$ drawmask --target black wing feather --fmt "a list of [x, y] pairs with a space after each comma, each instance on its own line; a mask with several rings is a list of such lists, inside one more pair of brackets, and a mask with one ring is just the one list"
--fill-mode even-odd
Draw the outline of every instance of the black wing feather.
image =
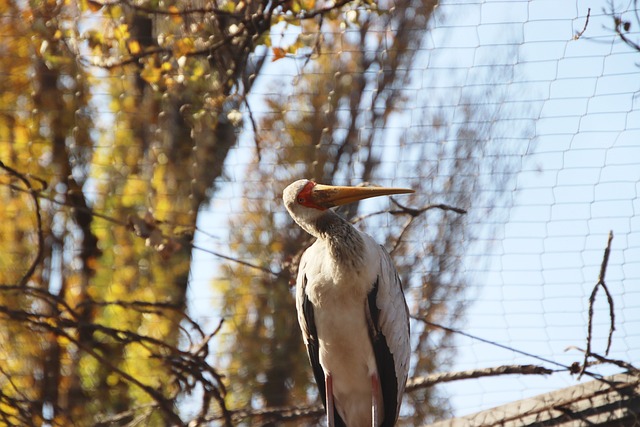
[[374, 352], [383, 396], [384, 416], [382, 427], [393, 427], [397, 417], [397, 401], [398, 387], [394, 359], [387, 343], [386, 338], [382, 332], [379, 324], [380, 310], [377, 305], [377, 300], [379, 281], [378, 276], [373, 288], [369, 293], [367, 297], [368, 307], [367, 317], [369, 325], [369, 333]]
[[[303, 293], [304, 297], [302, 307], [304, 317], [307, 331], [307, 352], [313, 371], [314, 376], [323, 404], [326, 410], [326, 390], [324, 370], [320, 364], [319, 357], [319, 347], [317, 331], [314, 316], [314, 309], [313, 305], [309, 299], [306, 292], [307, 276], [303, 277]], [[345, 423], [338, 413], [337, 408], [334, 407], [334, 417], [335, 427], [346, 427]]]

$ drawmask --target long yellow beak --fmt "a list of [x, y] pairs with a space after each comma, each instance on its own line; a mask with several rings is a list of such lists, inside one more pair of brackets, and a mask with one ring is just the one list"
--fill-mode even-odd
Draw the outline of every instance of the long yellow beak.
[[412, 189], [384, 187], [364, 187], [334, 186], [317, 184], [313, 187], [312, 194], [315, 203], [326, 208], [343, 205], [368, 198], [387, 195], [415, 193]]

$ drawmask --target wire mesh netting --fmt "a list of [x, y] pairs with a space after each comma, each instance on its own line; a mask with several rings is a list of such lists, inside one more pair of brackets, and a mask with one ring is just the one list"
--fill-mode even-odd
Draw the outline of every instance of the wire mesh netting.
[[[416, 195], [370, 200], [339, 211], [389, 250], [402, 278], [410, 311], [412, 356], [409, 384], [399, 419], [400, 425], [420, 425], [489, 410], [485, 425], [505, 422], [492, 407], [511, 403], [506, 414], [537, 413], [525, 399], [554, 391], [537, 401], [538, 407], [565, 405], [561, 389], [591, 403], [575, 417], [595, 423], [622, 419], [635, 411], [640, 353], [640, 130], [637, 3], [528, 1], [406, 1], [154, 2], [89, 0], [81, 2], [0, 2], [0, 151], [2, 212], [0, 286], [0, 422], [9, 425], [171, 424], [180, 425], [314, 425], [325, 421], [296, 321], [293, 285], [300, 253], [313, 241], [290, 220], [280, 200], [285, 185], [302, 177], [342, 185], [372, 184], [415, 188]], [[624, 392], [602, 391], [611, 375], [624, 385]], [[534, 416], [515, 425], [550, 422]]]

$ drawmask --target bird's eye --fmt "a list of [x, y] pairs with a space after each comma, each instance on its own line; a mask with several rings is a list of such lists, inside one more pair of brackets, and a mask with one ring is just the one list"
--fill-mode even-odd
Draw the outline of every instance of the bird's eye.
[[298, 203], [302, 204], [303, 203], [307, 200], [306, 199], [302, 197], [300, 197], [297, 199]]

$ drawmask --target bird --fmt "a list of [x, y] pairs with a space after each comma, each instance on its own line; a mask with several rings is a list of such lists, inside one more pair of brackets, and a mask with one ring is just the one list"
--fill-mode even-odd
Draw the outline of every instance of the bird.
[[318, 389], [326, 411], [327, 427], [392, 427], [397, 421], [408, 374], [410, 357], [410, 336], [409, 313], [401, 281], [388, 252], [369, 235], [359, 230], [331, 208], [367, 198], [386, 195], [414, 193], [412, 189], [380, 187], [357, 187], [324, 185], [303, 178], [287, 186], [283, 192], [283, 202], [292, 219], [305, 231], [317, 239], [304, 253], [300, 259], [296, 283], [296, 305], [298, 320]]

